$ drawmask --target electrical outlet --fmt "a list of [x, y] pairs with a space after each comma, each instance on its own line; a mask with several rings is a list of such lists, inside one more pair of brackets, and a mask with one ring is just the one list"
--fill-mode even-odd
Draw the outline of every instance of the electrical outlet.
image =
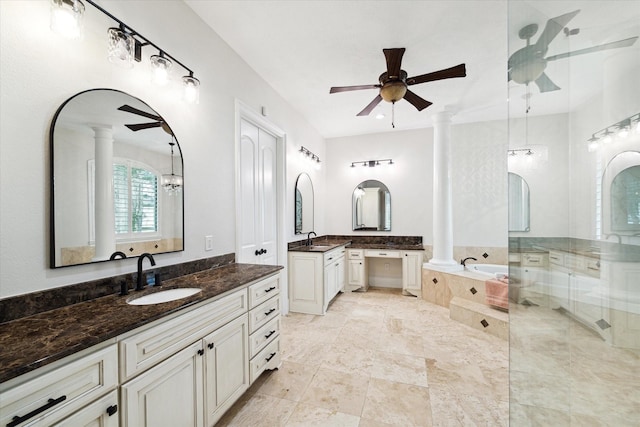
[[205, 251], [209, 251], [213, 250], [213, 236], [209, 235], [210, 236], [205, 236]]
[[390, 269], [390, 265], [389, 263], [385, 263], [384, 265], [384, 269], [388, 271]]

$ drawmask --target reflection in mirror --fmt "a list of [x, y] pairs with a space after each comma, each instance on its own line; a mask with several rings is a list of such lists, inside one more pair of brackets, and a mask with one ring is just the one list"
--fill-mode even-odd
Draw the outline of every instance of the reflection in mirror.
[[529, 187], [526, 181], [519, 175], [509, 172], [508, 177], [509, 205], [509, 231], [517, 231], [526, 232], [530, 231], [530, 224]]
[[354, 231], [391, 231], [391, 206], [390, 193], [387, 187], [379, 181], [375, 180], [368, 180], [360, 183], [353, 191], [352, 204], [352, 219]]
[[605, 235], [630, 235], [640, 232], [640, 152], [632, 151], [626, 151], [616, 155], [609, 163], [604, 171], [602, 184], [603, 192], [603, 218]]
[[295, 234], [305, 234], [313, 231], [314, 225], [314, 196], [312, 183], [310, 177], [305, 173], [301, 173], [297, 179], [295, 187]]
[[51, 162], [51, 241], [50, 257], [52, 268], [91, 263], [136, 256], [146, 252], [154, 254], [184, 250], [183, 239], [183, 192], [182, 184], [183, 166], [181, 150], [168, 123], [145, 103], [123, 92], [106, 89], [97, 89], [79, 93], [62, 104], [53, 119], [50, 134]]

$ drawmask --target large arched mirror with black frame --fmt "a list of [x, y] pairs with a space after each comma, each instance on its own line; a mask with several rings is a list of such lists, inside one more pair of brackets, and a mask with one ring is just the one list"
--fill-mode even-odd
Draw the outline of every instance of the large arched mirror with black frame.
[[314, 194], [312, 181], [308, 174], [304, 173], [301, 173], [296, 180], [295, 191], [295, 212], [294, 216], [295, 234], [305, 234], [314, 230]]
[[121, 91], [106, 89], [95, 89], [79, 93], [64, 102], [53, 117], [50, 133], [51, 180], [51, 225], [50, 264], [52, 268], [106, 261], [138, 256], [143, 253], [157, 254], [184, 250], [183, 197], [183, 165], [181, 149], [168, 123], [146, 103]]
[[379, 181], [375, 180], [366, 180], [357, 185], [353, 192], [352, 199], [352, 217], [353, 231], [391, 231], [391, 195], [389, 190], [386, 185]]

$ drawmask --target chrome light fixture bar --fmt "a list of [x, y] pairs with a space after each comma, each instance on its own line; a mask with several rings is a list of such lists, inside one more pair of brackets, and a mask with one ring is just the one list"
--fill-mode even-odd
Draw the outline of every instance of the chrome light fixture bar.
[[525, 155], [530, 156], [534, 154], [534, 151], [530, 148], [522, 148], [518, 149], [509, 149], [508, 151], [508, 155], [511, 156], [515, 156], [519, 154], [517, 153], [522, 153]]
[[321, 162], [320, 157], [315, 154], [306, 148], [302, 146], [300, 146], [302, 147], [298, 150], [301, 155], [301, 156], [305, 157], [315, 164], [318, 168]]
[[587, 140], [588, 146], [588, 150], [591, 152], [596, 150], [603, 144], [608, 144], [616, 140], [625, 140], [631, 133], [640, 134], [640, 113], [636, 113], [616, 123], [610, 125], [598, 131], [593, 133], [591, 137]]
[[357, 165], [361, 165], [364, 167], [373, 167], [378, 166], [382, 164], [381, 162], [385, 162], [389, 165], [393, 165], [394, 163], [392, 159], [379, 159], [377, 160], [369, 160], [352, 162], [350, 167], [354, 168]]
[[194, 75], [193, 71], [157, 45], [106, 10], [92, 0], [51, 0], [51, 28], [56, 32], [68, 37], [77, 38], [81, 37], [82, 21], [85, 10], [84, 1], [116, 22], [119, 26], [108, 28], [108, 56], [110, 61], [127, 68], [132, 68], [134, 60], [140, 63], [142, 47], [151, 46], [158, 50], [158, 54], [150, 57], [154, 74], [152, 80], [162, 85], [166, 83], [169, 71], [173, 63], [177, 64], [187, 72], [182, 78], [182, 83], [184, 91], [184, 100], [191, 103], [198, 103], [200, 82]]

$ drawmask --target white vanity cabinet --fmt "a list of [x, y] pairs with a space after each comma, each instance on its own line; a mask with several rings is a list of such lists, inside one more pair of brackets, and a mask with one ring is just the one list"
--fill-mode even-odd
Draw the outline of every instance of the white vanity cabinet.
[[280, 284], [279, 275], [270, 279], [264, 280], [249, 287], [249, 355], [250, 359], [249, 366], [249, 384], [254, 382], [264, 370], [272, 370], [277, 368], [281, 365], [280, 336]]
[[402, 259], [402, 286], [403, 294], [408, 295], [412, 295], [421, 298], [422, 294], [421, 283], [422, 277], [423, 251], [402, 251], [401, 255]]
[[344, 289], [345, 277], [345, 244], [326, 252], [293, 251], [289, 252], [289, 305], [291, 311], [310, 314], [324, 315], [330, 302], [338, 293]]
[[349, 291], [363, 290], [367, 290], [369, 286], [368, 281], [368, 272], [365, 266], [364, 249], [347, 249], [347, 281], [345, 289]]
[[118, 383], [118, 363], [116, 345], [112, 344], [89, 349], [2, 384], [0, 388], [0, 425], [12, 427], [64, 425], [75, 427], [90, 424], [91, 419], [98, 419], [104, 422], [99, 425], [118, 426], [118, 403], [116, 390]]

